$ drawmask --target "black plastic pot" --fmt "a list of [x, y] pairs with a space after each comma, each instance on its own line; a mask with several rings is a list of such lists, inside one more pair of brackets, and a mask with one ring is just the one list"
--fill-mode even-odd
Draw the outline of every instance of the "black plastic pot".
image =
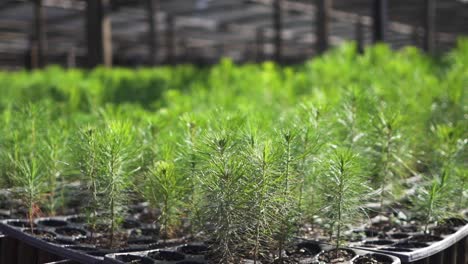
[[384, 241], [375, 239], [364, 241], [353, 245], [353, 247], [395, 256], [401, 259], [402, 263], [407, 263], [442, 264], [468, 264], [468, 223], [451, 234], [438, 237], [436, 236], [427, 236], [423, 237], [419, 234], [409, 234], [408, 237], [400, 239], [389, 239]]
[[[110, 254], [105, 257], [103, 264], [122, 264], [129, 263], [132, 261], [139, 261], [145, 264], [207, 264], [208, 262], [205, 256], [208, 248], [201, 244], [187, 244], [176, 247], [146, 251], [125, 253]], [[326, 251], [332, 249], [333, 247], [329, 245], [323, 244], [313, 241], [302, 242], [297, 244], [302, 253], [306, 251], [313, 254], [303, 263], [318, 263], [318, 257]], [[363, 250], [346, 248], [353, 253], [353, 258], [350, 263], [355, 263], [352, 261], [364, 256], [373, 256], [390, 262], [387, 263], [395, 264], [399, 264], [401, 263], [399, 259], [393, 256]], [[253, 263], [253, 261], [246, 260], [244, 263]], [[154, 257], [156, 256], [164, 256], [162, 257]]]
[[[146, 232], [138, 232], [138, 236], [129, 239], [127, 248], [112, 250], [98, 248], [93, 245], [89, 245], [82, 243], [91, 233], [86, 230], [86, 226], [81, 216], [73, 215], [75, 216], [62, 217], [40, 218], [36, 219], [34, 226], [36, 236], [29, 234], [30, 226], [27, 220], [12, 219], [0, 221], [0, 231], [8, 235], [7, 244], [3, 246], [6, 256], [9, 262], [0, 262], [0, 264], [17, 264], [16, 260], [17, 250], [31, 251], [34, 252], [27, 263], [32, 264], [36, 263], [35, 255], [47, 255], [60, 256], [60, 259], [67, 259], [79, 263], [89, 264], [101, 262], [106, 254], [124, 252], [140, 251], [166, 247], [168, 244], [177, 245], [184, 243], [182, 239], [169, 240], [166, 244], [159, 240], [155, 240], [150, 236], [146, 236], [140, 233], [150, 232], [147, 231], [153, 227], [129, 221], [128, 224], [132, 227], [136, 225], [138, 229], [142, 229]], [[37, 238], [37, 232], [42, 232], [43, 238]], [[133, 233], [136, 229], [127, 229], [128, 233]], [[40, 263], [48, 262], [54, 260], [59, 260], [55, 258]], [[26, 257], [28, 254], [22, 254], [21, 257]]]
[[[2, 257], [2, 264], [26, 264], [45, 263], [63, 259], [69, 259], [81, 263], [91, 264], [98, 263], [103, 259], [93, 256], [84, 254], [78, 251], [67, 248], [62, 245], [52, 243], [35, 237], [25, 232], [26, 228], [19, 225], [10, 225], [14, 222], [18, 222], [20, 220], [5, 220], [0, 222], [0, 231], [7, 235], [7, 242], [5, 247], [2, 242], [2, 249], [1, 253]], [[50, 230], [47, 232], [52, 232], [52, 228], [48, 229], [47, 227], [43, 226], [44, 230]], [[42, 225], [37, 222], [39, 227]]]

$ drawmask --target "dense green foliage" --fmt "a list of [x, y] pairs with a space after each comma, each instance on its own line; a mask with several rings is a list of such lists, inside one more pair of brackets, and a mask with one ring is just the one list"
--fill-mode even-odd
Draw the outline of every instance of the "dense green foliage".
[[[0, 73], [0, 187], [17, 189], [32, 217], [35, 206], [50, 214], [60, 213], [64, 206], [61, 196], [65, 183], [81, 181], [90, 205], [87, 211], [92, 224], [96, 224], [98, 212], [102, 212], [116, 230], [123, 215], [122, 208], [135, 197], [146, 200], [161, 213], [155, 218], [167, 238], [181, 226], [181, 219], [189, 219], [192, 233], [202, 230], [209, 235], [219, 259], [225, 262], [236, 262], [241, 253], [257, 261], [270, 257], [282, 258], [282, 251], [304, 223], [312, 223], [318, 214], [325, 218], [319, 224], [331, 228], [332, 238], [338, 246], [349, 221], [363, 222], [367, 219], [350, 217], [366, 202], [379, 203], [378, 213], [386, 214], [390, 206], [406, 195], [402, 182], [421, 173], [427, 178], [406, 207], [424, 209], [424, 214], [413, 214], [425, 225], [440, 220], [438, 206], [454, 214], [467, 206], [467, 141], [468, 41], [460, 41], [458, 47], [444, 58], [433, 59], [412, 48], [394, 52], [384, 45], [373, 46], [360, 55], [353, 44], [347, 44], [301, 65], [279, 66], [270, 62], [237, 66], [227, 59], [212, 67], [201, 69], [188, 65], [135, 70], [125, 69], [65, 70], [54, 67], [32, 72]], [[374, 195], [365, 196], [371, 190]]]

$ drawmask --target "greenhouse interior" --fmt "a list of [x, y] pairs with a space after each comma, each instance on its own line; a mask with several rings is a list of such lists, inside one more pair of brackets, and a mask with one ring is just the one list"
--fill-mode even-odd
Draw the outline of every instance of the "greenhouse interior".
[[1, 0], [0, 13], [0, 264], [420, 264], [468, 264], [468, 0]]

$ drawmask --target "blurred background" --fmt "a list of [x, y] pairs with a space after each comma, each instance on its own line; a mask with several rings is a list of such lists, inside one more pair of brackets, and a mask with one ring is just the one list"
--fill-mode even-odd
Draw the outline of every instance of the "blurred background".
[[468, 1], [460, 0], [154, 0], [0, 0], [0, 69], [8, 70], [37, 68], [53, 64], [69, 67], [93, 67], [97, 65], [116, 66], [144, 66], [164, 64], [192, 63], [200, 65], [208, 65], [216, 62], [222, 57], [229, 57], [239, 63], [272, 60], [285, 64], [301, 62], [343, 42], [354, 41], [362, 48], [375, 42], [385, 42], [395, 49], [410, 45], [414, 45], [432, 54], [441, 54], [454, 47], [457, 37], [468, 34]]

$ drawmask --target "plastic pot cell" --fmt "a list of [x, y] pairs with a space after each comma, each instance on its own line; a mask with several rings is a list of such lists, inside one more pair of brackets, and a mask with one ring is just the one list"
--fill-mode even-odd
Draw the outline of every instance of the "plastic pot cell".
[[454, 219], [453, 221], [459, 221], [451, 223], [454, 227], [446, 226], [441, 226], [433, 229], [432, 235], [427, 235], [413, 232], [403, 233], [387, 233], [385, 239], [371, 238], [370, 239], [352, 244], [352, 247], [371, 251], [395, 256], [401, 259], [402, 263], [447, 264], [464, 264], [468, 263], [468, 249], [466, 245], [468, 237], [468, 224], [463, 220], [458, 220]]
[[[187, 244], [176, 247], [147, 251], [128, 253], [107, 254], [103, 262], [106, 264], [144, 263], [165, 264], [207, 264], [209, 261], [206, 256], [209, 250], [204, 244]], [[332, 246], [312, 241], [303, 241], [297, 244], [295, 252], [289, 252], [291, 258], [297, 257], [301, 254], [308, 257], [299, 261], [298, 263], [325, 263], [320, 261], [321, 257], [326, 256], [330, 250], [333, 250]], [[393, 256], [356, 249], [345, 248], [341, 249], [350, 256], [347, 263], [357, 263], [364, 264], [371, 263], [369, 260], [379, 261], [379, 263], [388, 264], [400, 264], [399, 259]], [[253, 261], [246, 260], [242, 263], [253, 263]]]
[[[65, 237], [55, 232], [56, 228], [64, 228], [70, 224], [63, 218], [55, 218], [53, 219], [36, 219], [34, 227], [34, 235], [31, 231], [29, 222], [22, 220], [5, 220], [0, 222], [0, 231], [7, 235], [10, 241], [6, 247], [7, 252], [15, 252], [4, 258], [10, 258], [9, 262], [0, 262], [3, 263], [26, 263], [30, 264], [51, 262], [56, 260], [67, 259], [80, 263], [92, 264], [101, 262], [102, 258], [86, 254], [80, 251], [68, 248], [63, 245], [68, 243], [59, 243]], [[16, 258], [16, 262], [12, 259]]]
[[[126, 220], [125, 229], [130, 235], [126, 244], [125, 248], [111, 249], [103, 249], [94, 245], [86, 244], [91, 234], [87, 229], [85, 218], [78, 215], [63, 217], [39, 218], [34, 221], [33, 228], [34, 232], [31, 232], [31, 225], [27, 220], [11, 219], [0, 221], [0, 231], [2, 231], [18, 243], [24, 243], [40, 251], [59, 256], [63, 259], [67, 259], [80, 263], [100, 263], [106, 254], [122, 252], [127, 252], [138, 251], [161, 248], [170, 245], [179, 245], [184, 242], [180, 239], [175, 239], [168, 241], [162, 241], [157, 239], [158, 233], [153, 225], [143, 224], [133, 220]], [[14, 252], [11, 248], [17, 246], [15, 243], [9, 243], [4, 247], [7, 252]], [[10, 263], [8, 262], [0, 262], [1, 263]]]

